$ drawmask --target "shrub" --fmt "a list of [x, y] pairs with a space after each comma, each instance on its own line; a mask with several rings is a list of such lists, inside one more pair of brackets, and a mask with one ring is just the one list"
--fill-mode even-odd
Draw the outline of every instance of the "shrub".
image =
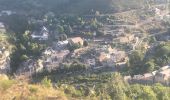
[[29, 89], [30, 92], [33, 93], [37, 93], [38, 90], [39, 89], [32, 86], [30, 86]]
[[16, 81], [10, 80], [0, 80], [0, 91], [5, 91], [11, 87], [15, 82]]
[[49, 88], [50, 87], [52, 86], [51, 80], [46, 77], [41, 81], [41, 83], [42, 85]]

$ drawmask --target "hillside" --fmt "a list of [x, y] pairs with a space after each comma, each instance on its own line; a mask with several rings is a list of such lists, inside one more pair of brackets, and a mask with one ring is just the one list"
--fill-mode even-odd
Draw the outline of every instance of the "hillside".
[[55, 12], [59, 14], [64, 13], [64, 14], [68, 13], [73, 14], [89, 14], [94, 12], [92, 11], [99, 11], [102, 13], [111, 13], [124, 10], [136, 8], [140, 8], [143, 6], [144, 0], [129, 0], [131, 1], [123, 0], [49, 0], [51, 1], [43, 0], [14, 0], [0, 0], [0, 9], [8, 10], [25, 11], [31, 11], [35, 12], [36, 10], [43, 11], [51, 11]]
[[65, 97], [64, 93], [59, 90], [55, 90], [55, 89], [50, 87], [48, 88], [43, 85], [32, 85], [25, 82], [18, 81], [16, 80], [12, 80], [8, 78], [8, 77], [4, 75], [0, 75], [0, 95], [1, 95], [0, 99], [3, 100], [46, 100], [51, 98], [52, 100], [52, 98], [56, 100], [67, 100], [66, 95]]
[[[159, 84], [155, 84], [151, 86], [146, 86], [137, 84], [131, 85], [128, 84], [122, 81], [122, 77], [118, 74], [106, 74], [106, 76], [101, 75], [103, 76], [103, 80], [99, 78], [102, 76], [98, 76], [94, 75], [88, 78], [85, 78], [82, 76], [75, 80], [73, 84], [64, 84], [60, 85], [55, 83], [52, 87], [51, 81], [49, 79], [45, 78], [38, 84], [32, 84], [18, 80], [12, 80], [8, 78], [8, 77], [4, 75], [0, 75], [1, 80], [0, 81], [0, 95], [1, 95], [0, 99], [3, 100], [134, 100], [135, 97], [136, 99], [137, 100], [169, 100], [170, 96], [169, 94], [170, 90], [170, 88], [169, 87], [165, 87]], [[93, 85], [95, 83], [99, 81], [104, 82], [102, 83], [98, 86]], [[82, 85], [85, 84], [85, 83], [90, 85], [90, 83], [93, 87], [87, 86], [89, 87]], [[105, 78], [107, 77], [108, 83], [103, 83], [105, 82], [104, 78]], [[78, 86], [74, 83], [80, 83], [84, 83], [83, 84]], [[68, 81], [66, 80], [62, 80], [66, 82]]]

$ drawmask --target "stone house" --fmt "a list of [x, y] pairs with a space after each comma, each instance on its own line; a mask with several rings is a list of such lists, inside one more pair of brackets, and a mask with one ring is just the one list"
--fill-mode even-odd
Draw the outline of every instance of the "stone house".
[[[156, 72], [155, 79], [156, 84], [157, 83], [161, 83], [167, 85], [169, 85], [170, 81], [170, 66], [168, 69], [166, 65], [163, 69], [164, 70], [160, 70], [157, 74]], [[167, 69], [165, 69], [166, 67]]]
[[135, 38], [134, 34], [124, 34], [122, 35], [116, 39], [117, 42], [122, 43], [128, 43], [134, 40]]
[[124, 81], [131, 83], [132, 78], [129, 74], [129, 76], [124, 76]]
[[44, 68], [49, 71], [57, 69], [60, 63], [62, 63], [66, 56], [70, 53], [69, 50], [63, 50], [61, 51], [56, 51], [54, 52], [50, 55], [46, 55], [48, 56], [44, 57], [43, 61], [44, 59]]
[[154, 75], [151, 73], [147, 73], [143, 75], [134, 75], [130, 81], [132, 83], [146, 84], [153, 84], [154, 82]]
[[107, 65], [110, 66], [118, 68], [116, 69], [121, 69], [125, 67], [126, 67], [126, 66], [128, 59], [128, 58], [125, 52], [123, 51], [119, 51], [115, 50], [115, 52], [111, 54], [110, 53], [110, 57], [107, 61]]
[[80, 37], [75, 37], [73, 38], [69, 38], [68, 41], [75, 44], [80, 44], [82, 47], [84, 43], [84, 40]]
[[124, 80], [132, 83], [148, 84], [159, 83], [166, 85], [170, 85], [170, 66], [165, 66], [160, 69], [160, 70], [152, 72], [153, 73], [146, 73], [142, 75], [134, 75], [134, 76], [130, 78], [127, 76], [124, 77]]

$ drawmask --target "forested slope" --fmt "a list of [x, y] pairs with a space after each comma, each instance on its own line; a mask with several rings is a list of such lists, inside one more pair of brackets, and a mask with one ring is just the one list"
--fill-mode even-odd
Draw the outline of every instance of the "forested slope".
[[145, 3], [144, 0], [0, 0], [0, 9], [4, 9], [8, 10], [10, 9], [18, 11], [30, 11], [34, 10], [45, 11], [52, 11], [59, 14], [64, 13], [70, 14], [74, 13], [79, 14], [86, 14], [93, 13], [93, 11], [99, 11], [102, 13], [111, 13], [119, 11], [131, 9], [136, 8], [141, 8], [144, 4]]

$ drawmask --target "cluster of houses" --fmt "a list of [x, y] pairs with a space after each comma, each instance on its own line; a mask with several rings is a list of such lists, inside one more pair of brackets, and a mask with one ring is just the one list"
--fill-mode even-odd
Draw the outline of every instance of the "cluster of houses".
[[64, 41], [60, 41], [53, 43], [53, 46], [49, 47], [43, 52], [41, 57], [37, 60], [28, 60], [21, 64], [21, 66], [17, 71], [16, 73], [19, 75], [25, 75], [30, 76], [36, 73], [37, 73], [41, 72], [45, 70], [49, 72], [51, 72], [53, 70], [57, 70], [60, 66], [60, 64], [64, 62], [68, 54], [70, 54], [70, 52], [67, 48], [67, 44], [70, 42], [74, 43], [78, 43], [82, 45], [83, 45], [83, 39], [80, 37], [76, 37], [72, 38], [68, 38], [68, 39]]
[[69, 50], [61, 50], [61, 51], [50, 49], [52, 48], [50, 48], [43, 53], [46, 54], [42, 57], [45, 57], [43, 59], [44, 63], [44, 67], [48, 72], [49, 70], [49, 72], [53, 70], [57, 70], [57, 68], [59, 68], [60, 63], [62, 63], [66, 57], [70, 52]]
[[[67, 47], [68, 45], [68, 43], [80, 44], [82, 47], [84, 43], [84, 40], [80, 37], [72, 37], [74, 38], [69, 38], [63, 41], [61, 41], [53, 42], [52, 46], [47, 48], [42, 54], [41, 58], [40, 59], [35, 61], [31, 60], [29, 60], [23, 63], [17, 72], [17, 73], [22, 74], [26, 73], [27, 74], [31, 75], [35, 73], [37, 73], [41, 71], [46, 70], [50, 72], [53, 70], [58, 70], [56, 69], [60, 68], [60, 65], [65, 62], [69, 59], [74, 59], [74, 56], [77, 60], [80, 56], [80, 61], [90, 68], [94, 68], [95, 69], [99, 68], [104, 67], [121, 68], [126, 66], [128, 59], [127, 54], [123, 51], [115, 49], [111, 49], [113, 48], [109, 45], [99, 45], [88, 48], [89, 47], [85, 47], [75, 50], [74, 52], [70, 52]], [[89, 52], [90, 50], [90, 54]], [[26, 67], [23, 67], [24, 66]]]
[[130, 83], [135, 84], [133, 83], [148, 84], [160, 83], [166, 85], [170, 86], [168, 85], [170, 85], [170, 66], [168, 65], [166, 66], [165, 66], [156, 71], [155, 71], [151, 73], [146, 73], [142, 75], [134, 75], [133, 77], [129, 76], [125, 76], [124, 79], [124, 80], [129, 82]]
[[85, 48], [87, 49], [77, 51], [77, 54], [72, 57], [80, 59], [80, 61], [90, 68], [95, 69], [99, 69], [104, 67], [121, 68], [126, 66], [128, 59], [127, 54], [123, 51], [122, 51], [115, 49], [111, 49], [113, 48], [109, 45], [103, 45], [99, 46], [95, 46], [90, 48]]
[[[113, 43], [114, 42], [115, 44], [119, 44], [124, 45], [128, 47], [125, 51], [135, 50], [138, 46], [142, 46], [140, 45], [145, 42], [142, 41], [144, 37], [142, 32], [139, 30], [135, 29], [131, 30], [132, 31], [128, 33], [128, 32], [125, 31], [129, 28], [118, 27], [116, 28], [108, 26], [105, 26], [103, 30], [104, 30], [104, 34], [105, 36], [103, 37], [107, 38], [103, 40], [106, 40], [109, 44], [109, 42]], [[147, 50], [147, 47], [146, 48]]]
[[[126, 52], [118, 49], [114, 49], [110, 46], [109, 42], [112, 43], [116, 43], [130, 45], [133, 51], [138, 45], [140, 45], [143, 41], [140, 40], [142, 37], [139, 31], [131, 34], [130, 32], [128, 33], [126, 29], [130, 29], [128, 28], [136, 25], [121, 25], [122, 21], [116, 23], [120, 25], [120, 27], [119, 27], [115, 25], [104, 25], [104, 26], [101, 30], [104, 34], [104, 36], [100, 37], [102, 42], [108, 42], [104, 45], [100, 45], [98, 40], [100, 40], [99, 38], [95, 39], [96, 38], [93, 39], [96, 44], [89, 48], [83, 48], [73, 51], [75, 52], [70, 52], [68, 49], [68, 44], [70, 43], [74, 43], [78, 44], [83, 45], [84, 41], [81, 37], [77, 37], [69, 38], [65, 40], [61, 41], [53, 42], [51, 47], [47, 48], [42, 54], [42, 57], [37, 61], [38, 60], [35, 61], [31, 60], [24, 62], [22, 66], [27, 65], [24, 67], [20, 68], [18, 72], [27, 72], [32, 73], [39, 72], [43, 70], [45, 70], [50, 71], [55, 70], [59, 67], [62, 62], [63, 64], [65, 60], [70, 58], [74, 58], [79, 60], [86, 65], [92, 68], [107, 66], [108, 67], [113, 67], [119, 69], [126, 67], [127, 61], [128, 61], [128, 57]], [[138, 81], [140, 81], [146, 78], [147, 79], [143, 81], [145, 82], [149, 82], [153, 83], [155, 81], [156, 77], [160, 71], [157, 72], [149, 73], [142, 75], [136, 75], [133, 77], [127, 76], [129, 82], [138, 82], [137, 78], [138, 79], [142, 79]], [[44, 26], [40, 29], [42, 30], [32, 32], [31, 37], [36, 40], [47, 40], [49, 39], [50, 31]], [[163, 15], [160, 9], [156, 8], [155, 10], [155, 14], [159, 16], [159, 15]], [[90, 30], [90, 26], [86, 26], [83, 31], [84, 32], [89, 32]], [[73, 29], [79, 29], [78, 26], [74, 26]], [[93, 31], [93, 36], [95, 37], [97, 33]], [[149, 48], [147, 44], [145, 48]], [[154, 80], [152, 80], [152, 79], [154, 75]]]

